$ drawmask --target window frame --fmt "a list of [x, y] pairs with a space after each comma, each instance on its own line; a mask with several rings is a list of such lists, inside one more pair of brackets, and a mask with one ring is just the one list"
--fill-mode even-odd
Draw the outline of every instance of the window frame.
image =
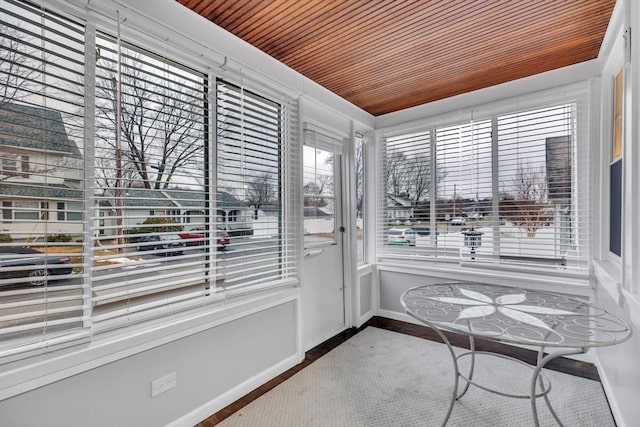
[[27, 179], [30, 178], [31, 167], [30, 166], [30, 159], [28, 155], [21, 155], [20, 157], [21, 171], [21, 178]]
[[[581, 219], [577, 233], [584, 233], [590, 222], [588, 203], [585, 196], [589, 181], [588, 172], [589, 138], [588, 115], [590, 114], [589, 99], [590, 86], [588, 82], [579, 82], [555, 90], [546, 90], [477, 106], [450, 114], [444, 114], [386, 128], [379, 129], [379, 136], [377, 170], [381, 171], [385, 170], [385, 161], [386, 139], [413, 134], [434, 132], [435, 129], [489, 119], [494, 120], [501, 116], [520, 111], [527, 111], [545, 107], [570, 103], [575, 103], [575, 125], [574, 132], [578, 132], [583, 140], [572, 157], [573, 177], [573, 191], [580, 195], [576, 204], [588, 214]], [[377, 217], [376, 236], [377, 262], [383, 263], [399, 260], [413, 264], [419, 259], [426, 266], [432, 264], [434, 268], [440, 263], [456, 263], [465, 268], [501, 271], [508, 270], [527, 272], [536, 272], [557, 276], [583, 278], [588, 277], [590, 260], [589, 254], [581, 256], [580, 260], [585, 266], [571, 270], [559, 269], [554, 265], [530, 265], [526, 263], [479, 263], [475, 259], [465, 263], [460, 256], [449, 254], [427, 254], [408, 248], [401, 247], [391, 251], [387, 248], [384, 227], [386, 208], [384, 200], [386, 186], [382, 172], [377, 178]], [[497, 162], [497, 128], [494, 123], [492, 133], [494, 158]], [[492, 180], [493, 194], [498, 194], [498, 176], [494, 171]], [[435, 203], [433, 194], [431, 200], [432, 212]], [[580, 248], [589, 251], [589, 244]], [[438, 159], [433, 155], [433, 162], [437, 163]], [[579, 170], [575, 168], [578, 163], [582, 166]], [[432, 144], [432, 151], [436, 150], [435, 144]], [[496, 204], [492, 210], [499, 209]]]
[[2, 158], [2, 174], [6, 177], [15, 177], [20, 175], [18, 167], [18, 159]]
[[[367, 250], [368, 240], [366, 231], [368, 222], [367, 219], [368, 212], [367, 205], [369, 202], [366, 195], [367, 181], [367, 133], [363, 131], [356, 131], [354, 137], [353, 157], [354, 173], [354, 191], [355, 231], [356, 235], [355, 246], [355, 260], [358, 267], [368, 264]], [[358, 239], [358, 233], [362, 235]], [[360, 213], [360, 218], [357, 214]]]
[[[206, 312], [216, 318], [223, 316], [227, 308], [214, 304], [225, 298], [236, 299], [241, 305], [245, 294], [257, 292], [273, 290], [297, 285], [298, 234], [294, 233], [300, 220], [295, 209], [299, 192], [291, 185], [297, 182], [299, 176], [294, 161], [300, 157], [296, 149], [299, 136], [297, 132], [299, 100], [295, 94], [278, 86], [276, 81], [266, 84], [251, 74], [237, 73], [217, 68], [205, 74], [209, 82], [222, 78], [239, 81], [245, 87], [259, 95], [281, 102], [285, 111], [281, 117], [286, 129], [281, 129], [279, 146], [283, 149], [281, 153], [282, 187], [295, 190], [281, 199], [283, 221], [288, 218], [282, 240], [282, 253], [288, 257], [286, 277], [256, 286], [249, 285], [230, 290], [225, 293], [208, 293], [204, 306]], [[21, 359], [74, 345], [80, 342], [100, 342], [111, 327], [99, 328], [92, 317], [91, 273], [93, 256], [92, 249], [94, 239], [100, 237], [100, 225], [105, 223], [106, 217], [99, 214], [93, 204], [94, 196], [91, 191], [84, 191], [82, 214], [82, 223], [88, 240], [81, 244], [85, 257], [83, 278], [85, 295], [83, 310], [85, 314], [84, 328], [79, 335], [64, 337], [51, 337], [34, 346], [20, 348], [15, 346], [9, 353], [0, 354], [0, 360], [20, 363]], [[108, 22], [85, 21], [81, 18], [46, 9], [46, 13], [53, 13], [57, 20], [64, 25], [67, 19], [75, 23], [82, 22], [85, 46], [85, 75], [89, 82], [96, 63], [95, 41], [98, 30], [112, 33], [115, 26]], [[138, 18], [133, 14], [127, 32], [130, 38], [132, 34], [141, 35], [140, 47], [152, 51], [168, 52], [175, 60], [195, 69], [210, 69], [212, 57], [201, 58], [187, 55], [180, 49], [162, 42], [162, 37], [151, 38], [135, 29]], [[167, 314], [161, 310], [157, 312], [149, 312], [137, 317], [132, 316], [132, 322], [144, 321], [150, 323], [166, 327], [179, 323], [180, 318], [188, 317], [193, 311], [203, 308], [203, 303], [182, 304], [172, 317], [157, 317]], [[50, 216], [49, 221], [59, 217], [59, 221], [70, 221], [68, 209], [69, 199], [51, 199], [38, 205], [39, 215]], [[206, 114], [206, 161], [215, 171], [215, 109], [208, 107]], [[93, 111], [86, 111], [83, 116], [84, 135], [87, 147], [84, 157], [85, 164], [91, 164], [95, 155], [90, 142], [95, 136], [95, 119]], [[14, 201], [4, 201], [2, 208], [2, 223], [14, 223]], [[92, 184], [82, 183], [82, 179], [94, 176], [90, 167], [84, 167], [84, 178], [70, 184], [80, 186], [81, 190], [94, 188]], [[116, 325], [117, 335], [126, 336], [135, 328], [133, 323]], [[211, 221], [215, 225], [215, 194], [209, 201]], [[261, 304], [261, 296], [255, 296], [246, 302], [250, 305]], [[212, 189], [216, 188], [215, 172], [207, 184]], [[88, 90], [85, 96], [89, 110], [93, 93]], [[203, 100], [212, 93], [205, 90], [201, 93]], [[20, 174], [19, 167], [16, 161], [16, 174]], [[6, 218], [5, 213], [9, 213], [12, 218]], [[212, 254], [215, 259], [215, 245]], [[210, 239], [215, 243], [215, 235]], [[4, 372], [0, 368], [0, 377]], [[155, 214], [160, 211], [154, 208]], [[182, 207], [181, 212], [188, 208]]]

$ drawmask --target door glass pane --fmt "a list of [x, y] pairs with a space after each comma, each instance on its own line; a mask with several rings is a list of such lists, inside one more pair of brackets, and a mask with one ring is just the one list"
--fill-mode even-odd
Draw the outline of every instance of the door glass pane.
[[364, 207], [365, 203], [364, 196], [364, 170], [365, 166], [364, 159], [364, 137], [357, 133], [355, 141], [355, 162], [356, 196], [356, 237], [357, 259], [358, 263], [362, 263], [365, 261], [364, 252]]
[[317, 244], [335, 243], [335, 189], [334, 168], [337, 156], [332, 152], [305, 145], [303, 153], [304, 163], [303, 177], [304, 209], [304, 224], [305, 246]]

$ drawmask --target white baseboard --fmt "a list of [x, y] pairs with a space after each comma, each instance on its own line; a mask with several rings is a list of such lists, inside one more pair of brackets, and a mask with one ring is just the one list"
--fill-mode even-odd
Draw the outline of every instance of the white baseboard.
[[616, 399], [612, 397], [616, 396], [615, 395], [610, 381], [607, 375], [607, 371], [601, 368], [599, 360], [596, 355], [596, 365], [602, 386], [611, 410], [615, 423], [616, 427], [628, 427], [624, 420], [621, 408], [619, 406]]
[[289, 369], [293, 367], [302, 361], [298, 355], [294, 355], [267, 369], [243, 382], [199, 407], [168, 424], [167, 427], [192, 427], [222, 409]]

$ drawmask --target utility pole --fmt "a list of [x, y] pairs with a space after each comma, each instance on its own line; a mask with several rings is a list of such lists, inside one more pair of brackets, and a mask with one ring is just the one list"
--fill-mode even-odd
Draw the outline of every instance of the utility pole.
[[122, 74], [121, 51], [120, 26], [119, 11], [116, 11], [117, 15], [117, 78], [114, 76], [111, 80], [112, 88], [114, 91], [114, 108], [116, 116], [115, 121], [116, 129], [115, 152], [116, 181], [115, 192], [115, 197], [117, 232], [117, 252], [121, 254], [124, 250], [124, 222], [122, 204], [122, 160], [121, 137], [121, 86]]

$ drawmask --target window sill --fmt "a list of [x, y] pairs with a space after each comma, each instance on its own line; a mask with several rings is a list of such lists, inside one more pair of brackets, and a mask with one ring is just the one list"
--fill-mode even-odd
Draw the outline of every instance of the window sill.
[[522, 286], [535, 289], [559, 291], [591, 298], [594, 294], [588, 276], [559, 274], [552, 272], [543, 272], [523, 270], [519, 271], [494, 268], [487, 266], [478, 267], [444, 262], [415, 262], [399, 260], [395, 262], [386, 261], [376, 264], [378, 271], [389, 271], [399, 273], [434, 276], [449, 280], [489, 281], [493, 283], [508, 286]]
[[123, 328], [95, 335], [91, 342], [33, 358], [16, 362], [0, 367], [0, 401], [14, 396], [127, 357], [250, 315], [291, 301], [299, 300], [299, 288], [292, 286], [287, 286], [239, 296], [177, 314], [169, 318], [160, 318]]
[[359, 264], [357, 267], [357, 272], [359, 276], [360, 276], [371, 273], [374, 271], [374, 264], [364, 263], [363, 264]]
[[612, 297], [617, 298], [622, 291], [622, 271], [619, 263], [611, 260], [593, 260], [593, 269], [594, 275], [600, 285], [610, 293]]

